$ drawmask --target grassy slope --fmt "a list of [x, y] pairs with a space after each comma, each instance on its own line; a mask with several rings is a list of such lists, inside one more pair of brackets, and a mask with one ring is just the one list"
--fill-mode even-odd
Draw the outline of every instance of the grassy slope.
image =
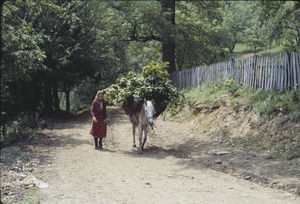
[[236, 148], [256, 152], [265, 152], [272, 153], [272, 157], [279, 157], [287, 159], [300, 158], [300, 91], [285, 91], [279, 92], [259, 90], [256, 91], [234, 84], [218, 86], [204, 86], [192, 89], [186, 89], [184, 90], [187, 101], [186, 107], [175, 117], [179, 120], [194, 120], [194, 129], [201, 131], [207, 139], [219, 142], [223, 142]]
[[[267, 151], [277, 157], [282, 157], [287, 159], [300, 158], [300, 90], [296, 91], [285, 91], [277, 92], [273, 91], [255, 90], [241, 86], [233, 82], [229, 84], [227, 80], [222, 86], [204, 86], [192, 89], [184, 89], [186, 99], [187, 98], [188, 104], [182, 112], [175, 117], [180, 120], [187, 117], [192, 118], [197, 122], [194, 128], [201, 130], [209, 139], [227, 143], [237, 148], [241, 148], [251, 151]], [[254, 54], [254, 50], [244, 45], [237, 45], [233, 53], [226, 57], [226, 59], [231, 57], [238, 58], [246, 58]], [[256, 55], [275, 55], [284, 51], [282, 47], [274, 44], [268, 49], [258, 49]]]
[[[284, 52], [284, 47], [276, 45], [274, 42], [271, 47], [267, 48], [259, 48], [256, 50], [256, 54], [259, 55], [266, 56], [270, 56], [275, 55], [281, 52]], [[255, 52], [255, 50], [245, 45], [239, 44], [235, 46], [234, 53], [238, 53], [242, 54], [253, 53]]]
[[233, 53], [229, 53], [228, 49], [227, 52], [228, 52], [226, 56], [216, 62], [221, 62], [228, 61], [232, 58], [237, 59], [242, 59], [247, 58], [254, 55], [254, 54], [261, 56], [273, 56], [283, 52], [285, 52], [283, 46], [279, 46], [274, 43], [273, 43], [271, 47], [267, 48], [258, 48], [255, 53], [255, 50], [252, 48], [242, 44], [237, 44], [235, 48]]

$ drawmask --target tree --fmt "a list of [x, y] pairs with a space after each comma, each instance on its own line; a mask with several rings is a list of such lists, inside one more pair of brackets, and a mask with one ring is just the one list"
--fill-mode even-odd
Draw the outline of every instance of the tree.
[[205, 2], [201, 1], [197, 2], [188, 2], [183, 1], [177, 2], [176, 19], [176, 33], [175, 37], [176, 45], [176, 63], [178, 70], [182, 70], [201, 65], [202, 64], [210, 64], [220, 56], [223, 51], [222, 47], [220, 45], [220, 38], [218, 34], [222, 20], [221, 13], [217, 10], [220, 6], [219, 2], [212, 1], [210, 2]]
[[244, 32], [245, 38], [244, 44], [248, 45], [249, 47], [254, 48], [254, 49], [255, 54], [258, 47], [262, 47], [266, 45], [266, 44], [262, 35], [262, 27], [256, 24], [254, 24], [250, 27], [246, 28]]
[[[168, 70], [169, 74], [175, 71], [175, 63], [181, 70], [186, 63], [185, 69], [187, 65], [197, 65], [208, 62], [219, 55], [221, 47], [214, 43], [209, 44], [209, 38], [217, 38], [217, 29], [215, 28], [222, 19], [218, 10], [219, 6], [219, 2], [180, 2], [161, 0], [159, 1], [141, 1], [143, 2], [122, 1], [111, 5], [116, 11], [118, 16], [122, 19], [122, 25], [117, 29], [117, 33], [122, 33], [121, 41], [126, 42], [148, 43], [150, 41], [161, 42], [162, 60], [170, 63]], [[155, 43], [152, 43], [155, 51], [160, 46]], [[188, 46], [190, 53], [200, 53], [190, 55], [185, 51]], [[187, 22], [184, 21], [185, 16], [189, 16], [191, 20]], [[195, 59], [201, 55], [201, 60]]]
[[163, 12], [163, 15], [165, 22], [168, 26], [164, 26], [163, 29], [162, 46], [162, 50], [163, 54], [162, 59], [163, 62], [169, 62], [168, 71], [168, 73], [172, 73], [176, 70], [175, 63], [175, 46], [176, 48], [175, 39], [175, 0], [160, 0]]
[[284, 44], [286, 50], [290, 51], [299, 49], [300, 45], [300, 29], [299, 31], [300, 23], [300, 3], [296, 1], [280, 1], [268, 2], [264, 0], [260, 0], [258, 6], [261, 6], [266, 16], [264, 26], [268, 28], [267, 32], [263, 33], [269, 38], [270, 43], [275, 40], [280, 41]]
[[107, 14], [106, 9], [107, 4], [97, 4], [96, 9], [87, 9], [82, 12], [82, 8], [92, 6], [93, 1], [89, 5], [85, 2], [48, 1], [50, 0], [38, 1], [30, 1], [8, 1], [4, 4], [2, 17], [2, 38], [1, 45], [3, 56], [1, 60], [1, 105], [10, 104], [14, 101], [14, 109], [9, 105], [6, 111], [10, 110], [21, 113], [25, 111], [30, 111], [34, 113], [45, 113], [60, 112], [59, 92], [65, 92], [67, 105], [66, 110], [70, 111], [70, 103], [69, 96], [72, 88], [81, 84], [88, 77], [95, 78], [105, 84], [103, 79], [108, 78], [107, 81], [115, 78], [114, 74], [121, 71], [114, 68], [122, 63], [117, 64], [114, 52], [111, 48], [113, 47], [106, 35], [101, 35], [108, 31], [99, 29], [105, 24], [109, 24], [108, 18], [101, 22], [95, 16], [102, 14]]
[[252, 15], [251, 16], [248, 20], [247, 24], [248, 26], [244, 29], [243, 36], [243, 42], [250, 47], [254, 48], [256, 54], [256, 51], [258, 47], [263, 47], [267, 45], [265, 38], [265, 35], [263, 34], [264, 30], [265, 29], [263, 25], [262, 14], [262, 9], [260, 8], [256, 8], [255, 5], [257, 3], [251, 2], [247, 8], [247, 10], [249, 10]]
[[121, 41], [126, 42], [133, 42], [146, 43], [150, 41], [158, 41], [162, 43], [161, 50], [162, 48], [162, 60], [170, 62], [169, 72], [173, 72], [175, 69], [175, 43], [173, 39], [174, 37], [174, 24], [175, 19], [174, 17], [175, 1], [159, 1], [143, 2], [131, 1], [118, 2], [118, 4], [111, 3], [111, 7], [115, 9], [117, 14], [122, 20], [122, 25], [118, 27], [116, 33], [122, 33]]
[[249, 19], [251, 18], [252, 14], [249, 9], [249, 2], [245, 1], [238, 1], [236, 2], [225, 2], [226, 4], [224, 8], [223, 13], [224, 19], [222, 28], [220, 31], [220, 35], [222, 39], [222, 44], [223, 46], [228, 48], [230, 53], [232, 53], [235, 47], [238, 43], [243, 43], [244, 41], [244, 30], [248, 27]]
[[44, 92], [42, 100], [44, 105], [44, 111], [49, 113], [53, 110], [60, 112], [58, 92], [64, 92], [66, 101], [66, 111], [70, 112], [70, 94], [73, 88], [80, 84], [88, 77], [96, 77], [100, 80], [105, 77], [105, 73], [110, 72], [105, 70], [107, 61], [112, 58], [110, 53], [110, 49], [105, 49], [112, 46], [105, 42], [110, 40], [101, 34], [106, 32], [98, 29], [104, 24], [95, 17], [101, 13], [105, 15], [106, 4], [97, 4], [94, 10], [89, 8], [96, 5], [92, 2], [88, 6], [86, 2], [65, 2], [63, 1], [56, 4], [58, 5], [40, 2], [36, 8], [39, 12], [33, 17], [32, 22], [36, 29], [44, 33], [47, 38], [40, 46], [45, 52], [46, 57], [44, 64], [48, 69], [42, 72], [39, 72], [39, 76], [42, 80], [42, 84]]
[[[18, 116], [19, 112], [24, 111], [34, 114], [37, 110], [38, 98], [39, 92], [33, 92], [33, 85], [36, 83], [33, 76], [36, 72], [48, 69], [42, 64], [45, 58], [45, 54], [38, 45], [44, 41], [44, 36], [42, 33], [36, 32], [31, 23], [26, 21], [20, 14], [21, 10], [21, 6], [12, 1], [6, 1], [3, 5], [1, 23], [1, 101], [1, 126]], [[24, 94], [27, 98], [23, 98]]]

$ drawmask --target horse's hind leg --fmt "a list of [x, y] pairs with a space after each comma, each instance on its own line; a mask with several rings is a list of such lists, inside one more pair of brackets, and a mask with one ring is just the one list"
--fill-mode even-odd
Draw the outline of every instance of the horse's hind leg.
[[135, 139], [136, 131], [136, 125], [133, 124], [132, 128], [133, 126], [132, 130], [133, 136], [133, 147], [137, 148], [136, 147]]

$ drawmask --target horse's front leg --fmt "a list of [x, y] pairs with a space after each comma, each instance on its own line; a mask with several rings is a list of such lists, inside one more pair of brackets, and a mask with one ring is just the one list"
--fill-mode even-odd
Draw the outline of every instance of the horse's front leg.
[[148, 126], [146, 126], [146, 128], [144, 130], [144, 139], [142, 145], [142, 151], [144, 148], [144, 146], [147, 139]]
[[143, 126], [141, 125], [138, 126], [139, 132], [139, 143], [140, 141], [139, 145], [138, 154], [142, 154], [143, 146], [142, 140]]
[[137, 148], [136, 147], [135, 137], [136, 133], [136, 125], [133, 124], [132, 128], [133, 126], [132, 130], [133, 138], [133, 147]]

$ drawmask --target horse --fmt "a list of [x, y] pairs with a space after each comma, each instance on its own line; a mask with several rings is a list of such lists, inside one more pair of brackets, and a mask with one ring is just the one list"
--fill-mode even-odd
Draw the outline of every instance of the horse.
[[[132, 123], [133, 143], [133, 147], [136, 147], [135, 139], [136, 131], [136, 127], [138, 127], [139, 137], [139, 142], [138, 154], [142, 154], [145, 143], [147, 139], [147, 134], [149, 126], [153, 127], [154, 123], [154, 117], [156, 113], [155, 106], [155, 104], [153, 100], [149, 101], [145, 101], [139, 105], [137, 105], [137, 111], [134, 113], [128, 114], [129, 116], [130, 122]], [[144, 136], [143, 138], [143, 134], [144, 132]]]

